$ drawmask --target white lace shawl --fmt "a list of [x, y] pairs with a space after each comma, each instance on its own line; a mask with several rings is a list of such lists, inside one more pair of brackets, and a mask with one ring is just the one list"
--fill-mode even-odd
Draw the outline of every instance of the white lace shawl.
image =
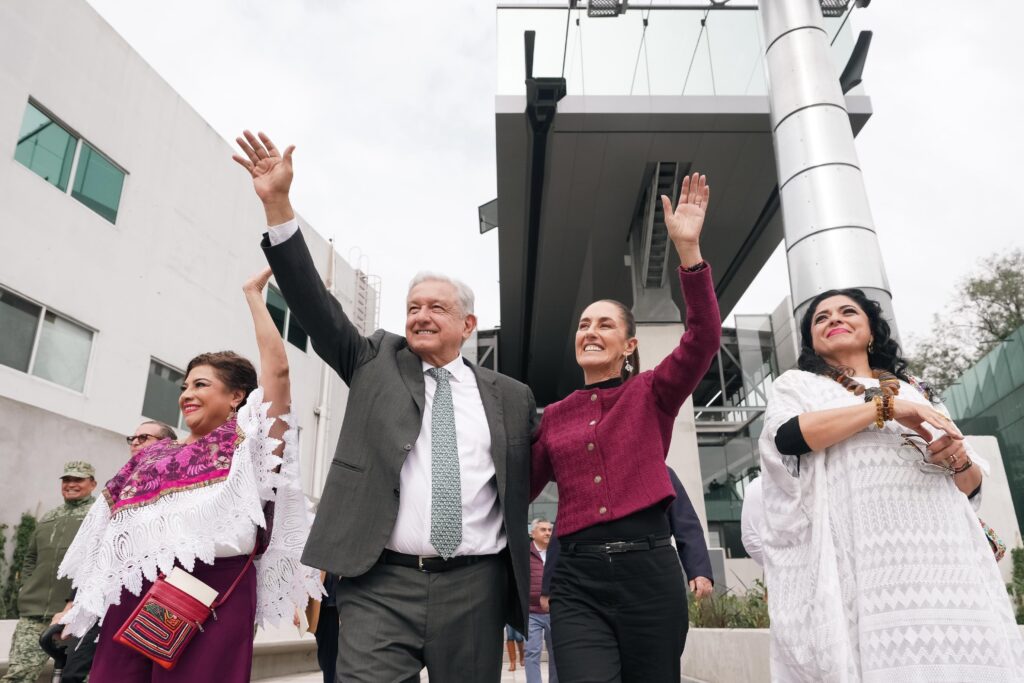
[[[773, 441], [781, 425], [800, 413], [854, 405], [862, 401], [828, 378], [792, 369], [775, 380], [759, 442], [763, 483], [763, 548], [771, 623], [772, 681], [787, 682], [896, 680], [1020, 681], [1008, 672], [1023, 664], [1022, 644], [996, 564], [971, 504], [948, 477], [922, 473], [896, 456], [892, 444], [906, 428], [891, 422], [882, 430], [871, 427], [821, 452], [800, 456], [781, 455]], [[918, 676], [933, 638], [947, 638], [948, 661], [933, 668], [932, 675]], [[935, 587], [936, 578], [954, 572], [966, 578], [954, 588]], [[900, 399], [927, 404], [925, 397], [903, 382]], [[965, 442], [970, 457], [987, 476], [988, 464]], [[929, 620], [914, 625], [912, 618], [923, 605], [930, 606]], [[928, 627], [935, 619], [951, 624], [947, 630]], [[975, 643], [969, 629], [985, 628]], [[880, 669], [889, 673], [879, 680]], [[877, 520], [892, 513], [883, 524]]]
[[278, 418], [290, 425], [284, 435], [283, 457], [272, 453], [281, 442], [268, 436], [275, 419], [267, 415], [271, 403], [262, 403], [263, 388], [255, 389], [237, 414], [237, 424], [244, 438], [235, 450], [228, 478], [205, 487], [168, 494], [149, 505], [119, 510], [113, 517], [103, 496], [93, 505], [59, 567], [58, 576], [69, 576], [77, 590], [74, 606], [62, 621], [79, 637], [104, 615], [110, 605], [119, 604], [122, 588], [140, 596], [144, 579], [153, 581], [159, 572], [169, 572], [177, 561], [190, 572], [196, 560], [212, 564], [217, 543], [232, 543], [250, 533], [254, 525], [264, 526], [263, 503], [275, 502], [271, 539], [265, 553], [254, 561], [257, 573], [257, 622], [266, 624], [292, 618], [295, 608], [304, 608], [309, 598], [319, 599], [323, 592], [318, 570], [301, 565], [300, 558], [313, 518], [312, 507], [301, 490], [297, 433], [287, 414]]

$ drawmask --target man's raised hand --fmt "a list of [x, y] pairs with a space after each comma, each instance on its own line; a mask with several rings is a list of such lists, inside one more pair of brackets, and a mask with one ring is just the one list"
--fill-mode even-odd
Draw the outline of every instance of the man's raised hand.
[[233, 155], [233, 159], [250, 173], [253, 180], [254, 190], [263, 203], [267, 214], [268, 225], [275, 225], [286, 222], [294, 217], [289, 200], [289, 193], [293, 175], [292, 154], [295, 149], [294, 145], [287, 147], [283, 156], [268, 136], [261, 132], [257, 136], [245, 129], [242, 137], [237, 137], [236, 141], [244, 155]]

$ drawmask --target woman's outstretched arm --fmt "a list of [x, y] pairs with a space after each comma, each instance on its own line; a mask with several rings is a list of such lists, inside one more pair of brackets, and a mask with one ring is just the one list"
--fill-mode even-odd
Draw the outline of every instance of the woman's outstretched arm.
[[[290, 409], [290, 388], [289, 365], [282, 337], [274, 323], [264, 300], [263, 292], [272, 273], [269, 267], [247, 281], [242, 287], [252, 316], [259, 354], [259, 383], [264, 389], [264, 400], [271, 403], [268, 416], [275, 417], [288, 413]], [[271, 429], [269, 436], [280, 439], [287, 426], [283, 421], [277, 421]]]

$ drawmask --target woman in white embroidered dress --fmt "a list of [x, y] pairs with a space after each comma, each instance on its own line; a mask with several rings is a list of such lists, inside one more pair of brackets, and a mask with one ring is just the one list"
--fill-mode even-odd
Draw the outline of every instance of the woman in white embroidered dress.
[[[191, 435], [181, 443], [165, 439], [140, 451], [104, 486], [104, 494], [88, 515], [60, 567], [61, 574], [72, 578], [76, 591], [74, 606], [64, 619], [70, 633], [83, 634], [98, 618], [103, 620], [90, 680], [94, 683], [141, 683], [183, 681], [248, 682], [251, 674], [253, 624], [291, 617], [296, 607], [320, 596], [319, 573], [299, 563], [312, 517], [300, 487], [296, 433], [288, 424], [290, 395], [288, 363], [283, 343], [266, 307], [262, 293], [271, 273], [269, 267], [242, 287], [254, 320], [261, 370], [259, 382], [251, 362], [232, 352], [203, 353], [190, 362], [178, 401]], [[186, 648], [176, 667], [168, 672], [112, 638], [160, 572], [169, 573], [176, 564], [222, 594], [241, 575], [236, 589]], [[252, 567], [246, 564], [255, 547], [258, 554]]]
[[802, 346], [798, 369], [786, 372], [775, 382], [759, 444], [764, 478], [764, 514], [763, 545], [771, 622], [774, 681], [949, 681], [1024, 681], [1024, 648], [993, 553], [975, 514], [986, 464], [974, 453], [941, 405], [932, 403], [926, 387], [911, 378], [879, 305], [857, 289], [827, 291], [814, 298], [801, 322]]

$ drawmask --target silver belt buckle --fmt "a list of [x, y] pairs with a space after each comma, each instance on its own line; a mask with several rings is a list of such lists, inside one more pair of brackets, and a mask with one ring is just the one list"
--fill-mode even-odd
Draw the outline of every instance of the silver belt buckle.
[[424, 568], [423, 562], [424, 560], [424, 556], [417, 556], [418, 562], [418, 569], [421, 571], [426, 571]]
[[631, 543], [623, 541], [619, 541], [617, 542], [612, 542], [604, 544], [605, 552], [609, 554], [627, 552]]

